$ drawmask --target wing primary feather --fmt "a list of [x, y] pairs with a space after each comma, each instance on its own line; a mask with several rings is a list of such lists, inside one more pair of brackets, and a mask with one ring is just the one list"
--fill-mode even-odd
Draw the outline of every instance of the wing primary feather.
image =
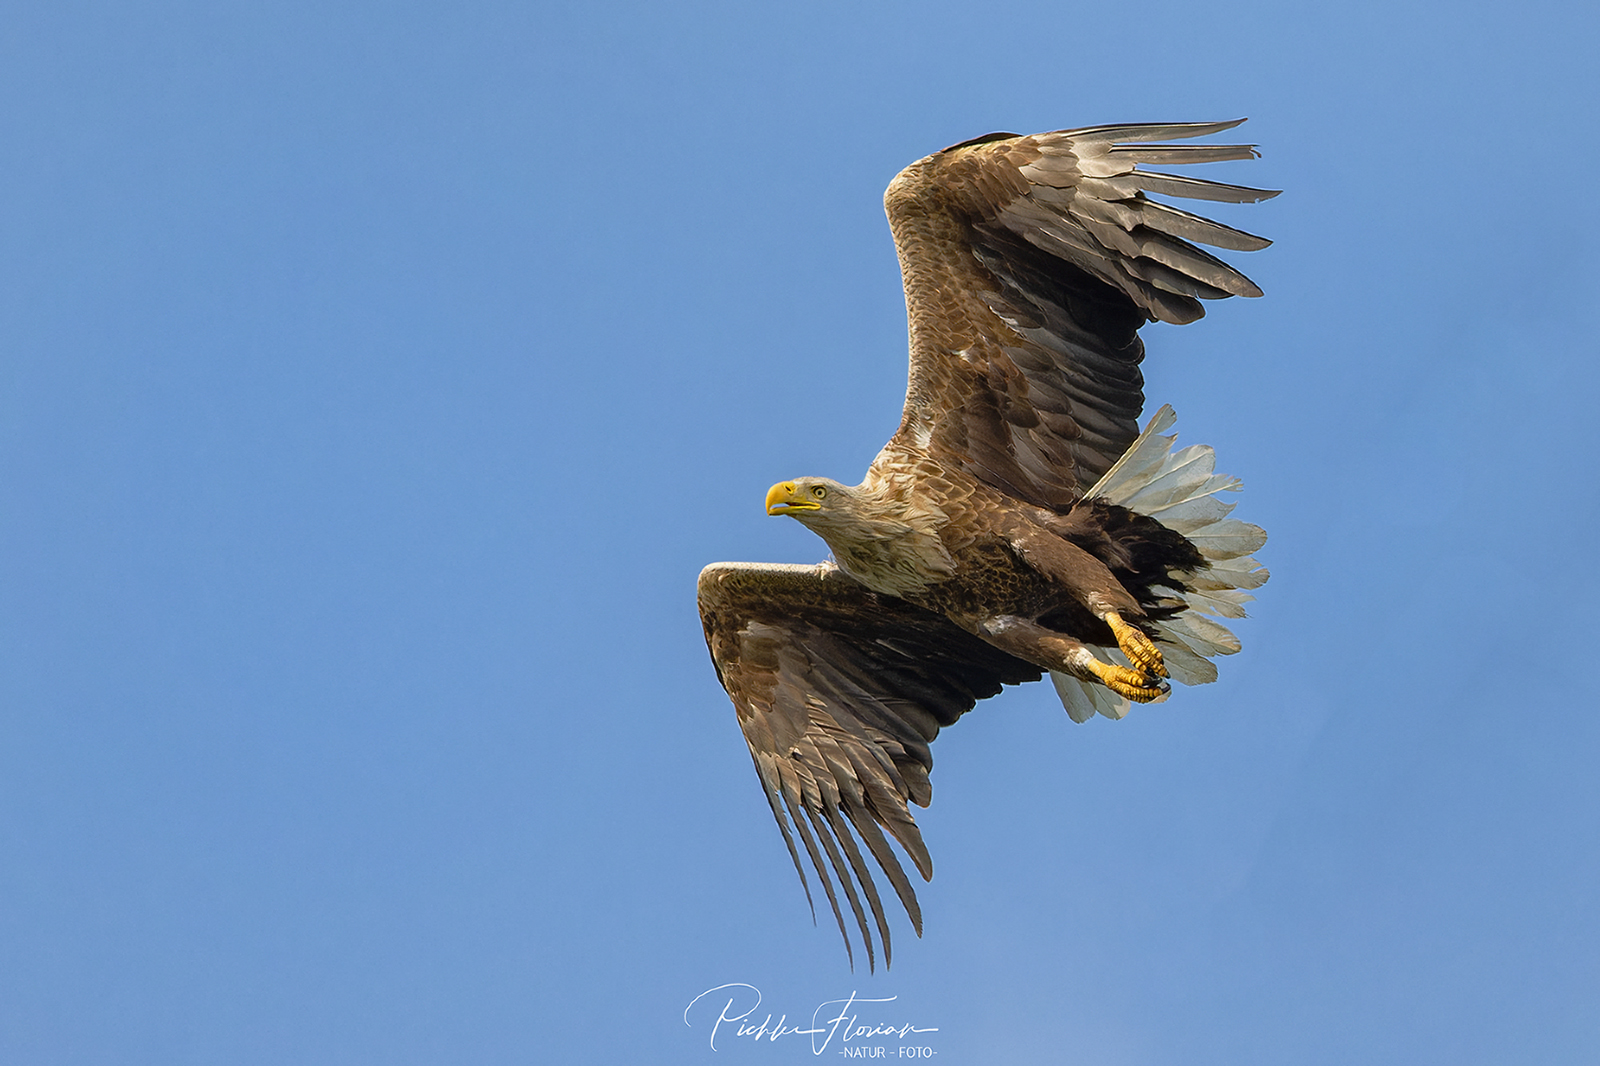
[[1184, 271], [1171, 268], [1153, 258], [1140, 258], [1129, 263], [1128, 268], [1133, 275], [1165, 291], [1199, 299], [1219, 298], [1228, 294], [1226, 290], [1214, 287], [1194, 278]]
[[872, 809], [876, 818], [899, 842], [926, 878], [931, 877], [931, 860], [919, 829], [901, 797], [881, 782], [880, 778], [858, 760], [853, 759], [855, 771], [865, 790], [866, 802]]
[[817, 837], [828, 857], [853, 913], [862, 936], [869, 960], [869, 972], [875, 972], [875, 954], [873, 940], [866, 920], [866, 916], [849, 869], [839, 852], [834, 833], [830, 831], [829, 824], [837, 807], [830, 803], [823, 814], [809, 808], [806, 812]]
[[847, 821], [841, 815], [838, 808], [831, 808], [826, 813], [835, 835], [846, 853], [867, 898], [878, 929], [885, 956], [886, 969], [892, 965], [892, 953], [890, 932], [882, 903], [873, 878], [848, 827], [857, 822], [853, 811]]
[[1125, 144], [1112, 146], [1105, 151], [1107, 156], [1123, 159], [1135, 164], [1146, 163], [1161, 165], [1188, 165], [1214, 162], [1239, 161], [1261, 158], [1256, 145], [1159, 145]]
[[915, 891], [877, 822], [870, 816], [852, 817], [852, 823], [894, 888], [908, 915], [918, 936], [922, 935], [922, 917]]
[[762, 782], [763, 790], [800, 880], [815, 924], [815, 910], [814, 901], [809, 889], [809, 882], [797, 851], [784, 809], [779, 802], [781, 793], [767, 780], [767, 776], [763, 771], [760, 760], [752, 753], [756, 766], [758, 777]]
[[1282, 190], [1267, 190], [1154, 171], [1135, 170], [1128, 174], [1116, 177], [1085, 179], [1078, 187], [1095, 195], [1094, 183], [1102, 184], [1119, 196], [1132, 197], [1141, 191], [1218, 202], [1247, 203], [1259, 202], [1276, 197]]
[[1170, 139], [1186, 139], [1214, 134], [1234, 128], [1245, 122], [1245, 118], [1220, 122], [1198, 123], [1158, 123], [1106, 125], [1059, 131], [1060, 134], [1069, 135], [1075, 140], [1096, 140], [1112, 142], [1146, 142]]
[[1230, 294], [1257, 297], [1262, 295], [1261, 290], [1245, 276], [1219, 259], [1192, 245], [1162, 236], [1152, 236], [1141, 240], [1141, 255], [1171, 268], [1207, 286], [1219, 296]]
[[1232, 251], [1259, 251], [1271, 245], [1271, 240], [1211, 220], [1158, 201], [1144, 200], [1139, 202], [1141, 221], [1152, 228], [1174, 237]]
[[850, 967], [853, 973], [853, 951], [848, 933], [831, 879], [827, 874], [822, 856], [810, 831], [801, 815], [805, 810], [805, 806], [790, 804], [790, 814], [801, 837], [824, 889], [846, 948]]

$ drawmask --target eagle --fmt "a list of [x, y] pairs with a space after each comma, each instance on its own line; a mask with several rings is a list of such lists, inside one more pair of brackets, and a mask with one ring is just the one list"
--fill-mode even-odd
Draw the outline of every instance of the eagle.
[[791, 516], [825, 540], [832, 558], [816, 566], [717, 562], [698, 579], [698, 607], [717, 676], [731, 700], [765, 794], [815, 916], [797, 835], [833, 911], [852, 969], [856, 961], [835, 878], [873, 967], [875, 927], [887, 967], [893, 959], [889, 924], [863, 846], [892, 886], [920, 938], [922, 918], [917, 896], [888, 839], [892, 837], [927, 882], [932, 861], [908, 804], [930, 804], [931, 743], [939, 731], [1003, 687], [1050, 677], [1071, 719], [1121, 718], [1133, 704], [1166, 699], [1172, 680], [1194, 685], [1217, 679], [1213, 657], [1239, 651], [1238, 639], [1216, 618], [1239, 617], [1268, 572], [1250, 556], [1267, 538], [1260, 528], [1229, 517], [1239, 480], [1216, 474], [1210, 447], [1175, 448], [1173, 409], [1162, 407], [1141, 432], [1143, 344], [1138, 331], [1148, 320], [1184, 324], [1204, 316], [1202, 300], [1262, 294], [1248, 278], [1197, 244], [1233, 251], [1258, 251], [1270, 241], [1150, 198], [1154, 195], [1235, 203], [1258, 202], [1278, 194], [1149, 168], [1256, 158], [1256, 145], [1172, 143], [1231, 130], [1240, 121], [1100, 126], [1027, 135], [994, 133], [952, 146], [907, 166], [886, 189], [885, 206], [901, 266], [909, 326], [909, 381], [900, 425], [856, 486], [813, 475], [779, 482], [766, 495], [767, 514]]

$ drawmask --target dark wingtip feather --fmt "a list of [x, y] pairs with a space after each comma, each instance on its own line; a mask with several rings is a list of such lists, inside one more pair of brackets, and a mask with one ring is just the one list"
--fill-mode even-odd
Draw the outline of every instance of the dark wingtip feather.
[[839, 880], [840, 885], [849, 903], [862, 936], [869, 960], [869, 973], [875, 972], [875, 958], [873, 941], [861, 903], [848, 868], [841, 857], [832, 832], [823, 817], [814, 810], [807, 809], [807, 814]]
[[1123, 178], [1103, 179], [1115, 187], [1128, 186], [1130, 192], [1141, 190], [1148, 192], [1216, 202], [1241, 203], [1259, 202], [1273, 198], [1280, 194], [1282, 190], [1267, 190], [1155, 171], [1136, 170]]
[[[854, 810], [850, 814], [852, 823], [896, 891], [918, 936], [922, 936], [922, 917], [915, 891], [875, 820], [864, 812], [858, 815]], [[931, 878], [931, 864], [926, 878]]]
[[1202, 123], [1142, 123], [1098, 126], [1057, 132], [1072, 134], [1076, 140], [1094, 138], [1104, 141], [1125, 142], [1143, 142], [1200, 137], [1222, 132], [1243, 124], [1247, 119], [1241, 118], [1236, 120]]
[[815, 924], [816, 919], [814, 901], [809, 889], [809, 880], [806, 875], [788, 823], [788, 818], [779, 803], [780, 792], [768, 781], [762, 771], [760, 760], [752, 754], [758, 776], [763, 785], [763, 790], [774, 818], [784, 839], [787, 849], [800, 880]]
[[846, 948], [850, 968], [853, 973], [853, 949], [832, 882], [826, 871], [823, 860], [813, 836], [798, 812], [791, 809], [790, 813], [796, 829], [800, 834], [827, 897]]
[[892, 952], [890, 930], [875, 883], [855, 841], [837, 807], [832, 807], [826, 813], [836, 837], [847, 853], [851, 866], [866, 895], [878, 929], [885, 956], [886, 970], [892, 965]]
[[1019, 134], [1008, 132], [993, 132], [951, 145], [941, 150], [940, 154], [997, 141], [1018, 138]]

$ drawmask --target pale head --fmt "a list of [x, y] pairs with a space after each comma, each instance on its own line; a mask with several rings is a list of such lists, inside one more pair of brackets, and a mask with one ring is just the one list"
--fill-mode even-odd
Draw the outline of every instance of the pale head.
[[766, 510], [769, 515], [789, 515], [811, 528], [836, 527], [841, 521], [849, 522], [859, 511], [858, 491], [831, 479], [818, 477], [805, 477], [774, 484], [766, 495]]

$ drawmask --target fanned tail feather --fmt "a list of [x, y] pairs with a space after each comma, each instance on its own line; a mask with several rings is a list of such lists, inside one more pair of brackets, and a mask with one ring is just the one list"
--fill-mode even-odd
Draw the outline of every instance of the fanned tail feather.
[[[1208, 562], [1202, 570], [1173, 574], [1185, 588], [1162, 586], [1163, 606], [1187, 608], [1152, 625], [1171, 679], [1190, 685], [1209, 683], [1218, 677], [1212, 657], [1239, 652], [1240, 642], [1216, 617], [1245, 617], [1244, 604], [1254, 598], [1246, 590], [1262, 586], [1270, 573], [1249, 555], [1266, 543], [1266, 533], [1261, 528], [1228, 516], [1236, 504], [1217, 499], [1217, 493], [1242, 489], [1239, 479], [1214, 473], [1214, 450], [1205, 444], [1174, 449], [1176, 434], [1164, 435], [1177, 422], [1174, 410], [1166, 404], [1152, 418], [1141, 435], [1086, 494], [1154, 518], [1191, 541]], [[1051, 676], [1069, 716], [1080, 723], [1097, 713], [1115, 719], [1126, 714], [1131, 704], [1105, 687], [1054, 671]], [[1091, 648], [1104, 661], [1128, 665], [1117, 648]]]

